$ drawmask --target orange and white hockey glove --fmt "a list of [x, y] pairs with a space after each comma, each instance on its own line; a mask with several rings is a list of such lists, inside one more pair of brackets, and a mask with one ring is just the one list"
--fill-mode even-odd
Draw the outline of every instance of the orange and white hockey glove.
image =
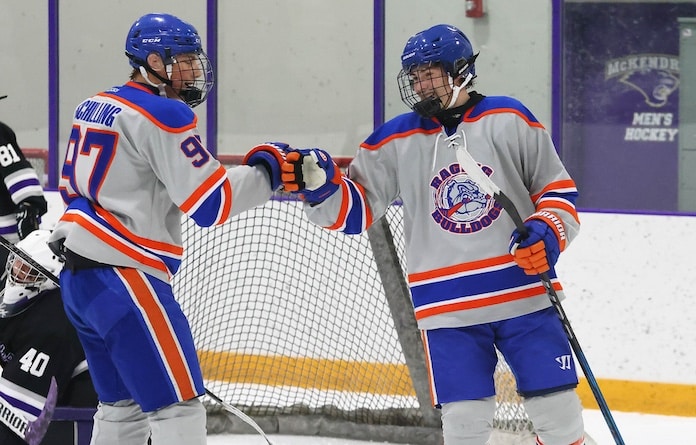
[[318, 148], [294, 150], [288, 153], [282, 166], [282, 179], [285, 191], [300, 195], [303, 200], [311, 204], [317, 204], [322, 202], [338, 190], [341, 180], [341, 171], [327, 152]]

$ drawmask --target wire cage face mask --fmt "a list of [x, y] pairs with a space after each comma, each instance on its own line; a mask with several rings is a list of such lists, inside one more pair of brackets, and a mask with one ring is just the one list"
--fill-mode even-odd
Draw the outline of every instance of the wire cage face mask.
[[[448, 98], [442, 98], [431, 88], [424, 88], [423, 84], [428, 83], [432, 84], [435, 79], [430, 77], [426, 80], [421, 79], [413, 72], [422, 68], [420, 67], [415, 67], [408, 70], [402, 69], [399, 73], [397, 79], [399, 87], [399, 92], [402, 100], [407, 106], [415, 111], [422, 116], [427, 117], [433, 117], [436, 113], [444, 108], [442, 100]], [[431, 90], [427, 96], [417, 93], [416, 90], [421, 91], [427, 91]], [[449, 76], [440, 70], [443, 78], [447, 79]], [[427, 65], [422, 69], [432, 68], [432, 65]]]
[[202, 50], [198, 53], [192, 54], [181, 54], [173, 57], [173, 64], [166, 66], [169, 73], [177, 68], [184, 79], [181, 86], [173, 85], [183, 101], [193, 108], [205, 101], [214, 84], [214, 75], [211, 63], [207, 55]]
[[16, 254], [11, 253], [8, 258], [6, 265], [7, 283], [11, 286], [23, 286], [29, 288], [38, 288], [47, 281], [47, 278], [40, 272]]
[[[0, 318], [7, 318], [18, 314], [24, 311], [34, 302], [34, 298], [43, 292], [58, 287], [51, 280], [17, 254], [11, 251], [5, 265], [6, 282], [5, 287], [0, 294]], [[53, 275], [59, 274], [63, 264], [60, 260], [50, 249], [47, 243], [50, 231], [44, 230], [38, 230], [31, 233], [23, 240], [19, 242], [16, 246], [24, 252]]]

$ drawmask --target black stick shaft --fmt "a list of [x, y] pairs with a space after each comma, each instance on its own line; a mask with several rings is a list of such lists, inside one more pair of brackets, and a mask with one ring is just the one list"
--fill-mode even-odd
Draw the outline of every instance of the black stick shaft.
[[[598, 383], [590, 367], [586, 357], [581, 347], [563, 308], [560, 300], [553, 286], [550, 278], [547, 272], [543, 272], [539, 277], [548, 295], [550, 300], [558, 315], [566, 332], [569, 341], [583, 372], [586, 377], [591, 390], [615, 441], [617, 445], [626, 445], [620, 433], [605, 399], [601, 391]], [[501, 190], [493, 195], [494, 200], [500, 204], [506, 211], [513, 221], [523, 238], [527, 236], [528, 232], [520, 215], [514, 204]]]

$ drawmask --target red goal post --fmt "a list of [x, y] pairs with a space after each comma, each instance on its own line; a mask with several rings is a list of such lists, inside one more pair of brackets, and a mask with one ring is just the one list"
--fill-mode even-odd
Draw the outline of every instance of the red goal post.
[[43, 187], [46, 188], [48, 184], [49, 163], [48, 160], [48, 150], [41, 148], [21, 148], [22, 152], [29, 162], [31, 163], [35, 170]]

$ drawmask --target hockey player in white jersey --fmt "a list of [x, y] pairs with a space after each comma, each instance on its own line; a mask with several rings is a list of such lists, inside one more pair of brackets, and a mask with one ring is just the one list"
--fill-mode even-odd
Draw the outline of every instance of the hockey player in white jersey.
[[204, 147], [197, 129], [197, 118], [191, 108], [204, 102], [213, 85], [213, 71], [195, 27], [172, 15], [155, 13], [140, 17], [128, 31], [125, 48], [132, 71], [130, 81], [90, 97], [76, 107], [59, 189], [67, 208], [54, 229], [50, 246], [65, 257], [66, 263], [60, 277], [66, 311], [84, 347], [100, 403], [94, 421], [92, 445], [143, 445], [150, 435], [153, 445], [197, 445], [206, 443], [206, 413], [199, 399], [205, 390], [193, 339], [187, 320], [173, 294], [170, 280], [180, 265], [183, 252], [181, 219], [184, 214], [203, 227], [222, 224], [231, 216], [266, 202], [279, 185], [284, 144], [262, 144], [250, 150], [243, 165], [226, 170]]
[[[496, 402], [493, 376], [497, 360], [495, 347], [501, 351], [516, 377], [517, 387], [541, 445], [581, 445], [584, 441], [582, 408], [575, 390], [578, 380], [568, 339], [537, 274], [548, 272], [561, 299], [563, 291], [553, 268], [558, 256], [578, 233], [579, 221], [575, 206], [578, 191], [557, 154], [549, 134], [529, 110], [514, 97], [486, 96], [473, 91], [476, 56], [468, 39], [456, 26], [438, 25], [411, 36], [402, 52], [402, 70], [398, 77], [402, 100], [414, 111], [387, 121], [363, 142], [344, 177], [324, 150], [306, 149], [288, 153], [283, 166], [285, 189], [303, 195], [307, 217], [318, 225], [352, 235], [363, 232], [399, 198], [403, 204], [408, 277], [416, 318], [421, 330], [429, 368], [433, 404], [441, 409], [444, 445], [485, 445], [490, 437]], [[529, 237], [523, 240], [502, 208], [459, 166], [455, 152], [459, 145], [465, 146], [488, 176], [510, 197], [525, 218]]]

